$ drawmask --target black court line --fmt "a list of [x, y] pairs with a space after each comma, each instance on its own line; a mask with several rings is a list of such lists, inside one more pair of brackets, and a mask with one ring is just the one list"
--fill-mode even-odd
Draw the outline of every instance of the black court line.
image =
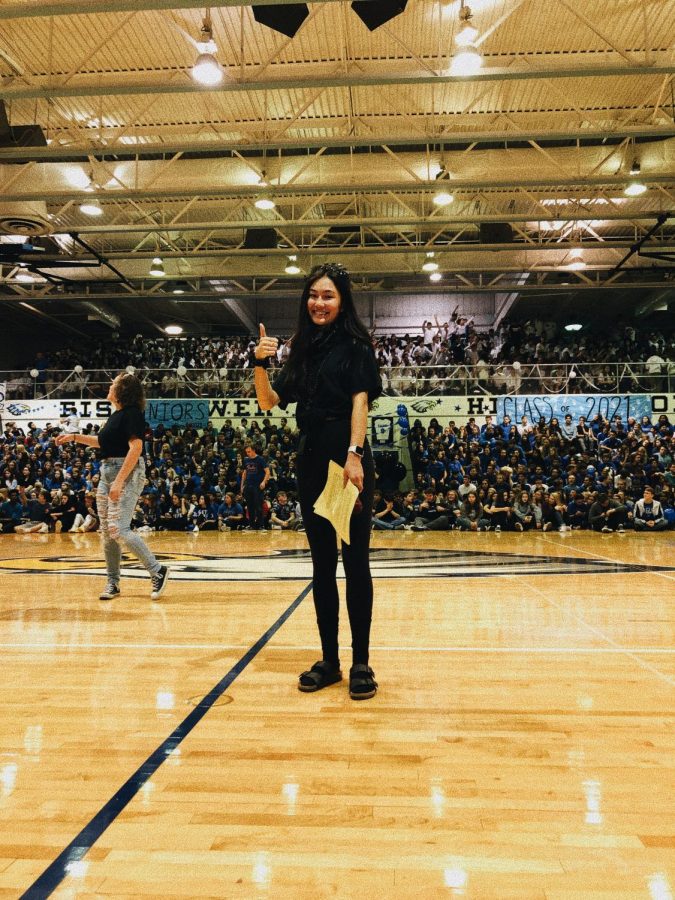
[[218, 683], [212, 689], [176, 728], [156, 749], [37, 879], [21, 896], [21, 900], [42, 900], [52, 894], [69, 873], [68, 864], [81, 860], [174, 750], [202, 719], [215, 703], [298, 607], [313, 586], [311, 581], [299, 595], [274, 623]]

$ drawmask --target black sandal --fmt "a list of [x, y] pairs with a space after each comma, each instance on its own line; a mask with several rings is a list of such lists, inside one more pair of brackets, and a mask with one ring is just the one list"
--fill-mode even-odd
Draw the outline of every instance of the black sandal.
[[315, 692], [342, 680], [342, 674], [341, 670], [325, 660], [317, 661], [309, 670], [302, 673], [299, 677], [298, 689], [303, 692]]
[[374, 671], [366, 664], [354, 664], [350, 670], [350, 678], [349, 691], [351, 699], [356, 700], [362, 700], [372, 698], [377, 691], [378, 685], [374, 678]]

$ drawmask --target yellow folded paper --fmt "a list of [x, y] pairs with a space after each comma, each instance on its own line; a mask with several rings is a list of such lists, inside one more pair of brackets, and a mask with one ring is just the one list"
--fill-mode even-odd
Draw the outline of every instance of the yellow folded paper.
[[314, 512], [328, 519], [335, 529], [337, 536], [345, 543], [349, 545], [350, 541], [350, 520], [358, 494], [358, 489], [353, 483], [349, 482], [344, 486], [344, 469], [335, 462], [330, 460], [326, 485], [314, 505]]

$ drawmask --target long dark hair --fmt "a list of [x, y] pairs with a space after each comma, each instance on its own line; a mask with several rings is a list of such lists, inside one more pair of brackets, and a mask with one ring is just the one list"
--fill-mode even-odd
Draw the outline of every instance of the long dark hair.
[[314, 267], [305, 281], [300, 303], [296, 330], [291, 340], [290, 352], [286, 365], [289, 383], [297, 383], [302, 377], [312, 341], [317, 332], [317, 327], [312, 322], [308, 309], [308, 302], [310, 291], [314, 283], [323, 277], [328, 277], [334, 284], [340, 295], [341, 302], [339, 315], [335, 325], [353, 338], [372, 347], [372, 342], [366, 327], [361, 321], [356, 310], [352, 293], [350, 275], [343, 266], [332, 262]]

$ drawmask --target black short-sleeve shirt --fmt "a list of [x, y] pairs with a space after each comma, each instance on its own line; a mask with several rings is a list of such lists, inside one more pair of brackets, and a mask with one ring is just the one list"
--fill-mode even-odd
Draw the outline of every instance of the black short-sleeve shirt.
[[287, 368], [283, 368], [272, 385], [273, 389], [279, 396], [279, 406], [284, 410], [289, 402], [297, 402], [296, 419], [301, 430], [309, 429], [313, 425], [319, 426], [327, 420], [349, 420], [352, 412], [352, 396], [357, 393], [366, 392], [370, 403], [382, 393], [382, 386], [373, 347], [344, 333], [325, 352], [309, 359], [306, 377], [298, 384], [289, 386]]
[[134, 438], [143, 439], [145, 432], [145, 417], [138, 407], [128, 406], [114, 412], [109, 418], [99, 432], [100, 457], [104, 459], [115, 457], [125, 457], [129, 450], [129, 439]]

